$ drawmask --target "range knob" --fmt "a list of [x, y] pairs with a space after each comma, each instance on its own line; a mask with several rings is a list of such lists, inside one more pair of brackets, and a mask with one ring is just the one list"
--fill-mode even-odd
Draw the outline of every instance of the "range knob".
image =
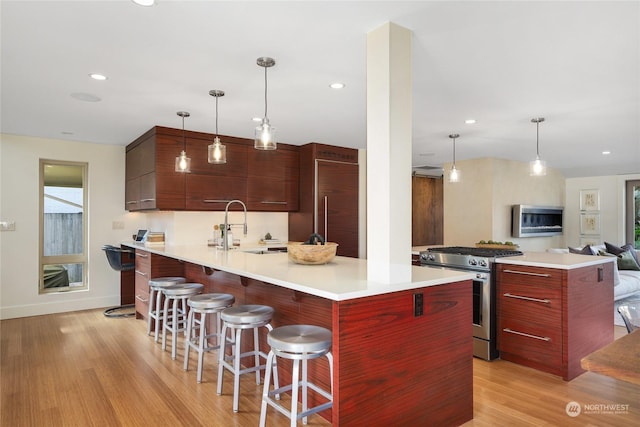
[[488, 265], [487, 260], [483, 259], [480, 262], [480, 266], [483, 267], [487, 267]]
[[473, 266], [476, 266], [477, 264], [477, 260], [472, 258], [472, 259], [469, 260], [469, 264]]
[[435, 259], [434, 255], [430, 254], [421, 254], [420, 256], [422, 260], [427, 261], [434, 261]]

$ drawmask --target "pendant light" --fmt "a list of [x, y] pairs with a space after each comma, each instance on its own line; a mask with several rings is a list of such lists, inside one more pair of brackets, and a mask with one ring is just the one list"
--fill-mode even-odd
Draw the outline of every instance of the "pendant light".
[[536, 123], [536, 159], [530, 162], [530, 176], [542, 176], [546, 175], [546, 162], [540, 159], [539, 152], [539, 124], [545, 120], [544, 118], [540, 117], [531, 119], [531, 123]]
[[460, 137], [460, 135], [458, 134], [451, 134], [450, 133], [449, 138], [453, 139], [453, 164], [451, 169], [449, 172], [448, 180], [452, 183], [456, 183], [461, 181], [461, 171], [456, 168], [455, 159], [455, 144], [456, 138]]
[[186, 137], [185, 132], [184, 121], [185, 117], [190, 117], [190, 112], [180, 111], [176, 114], [182, 118], [182, 122], [183, 144], [183, 148], [179, 156], [176, 157], [175, 162], [175, 171], [177, 172], [186, 173], [190, 172], [191, 158], [187, 157], [186, 152]]
[[218, 90], [210, 90], [209, 93], [211, 96], [215, 97], [216, 101], [215, 128], [215, 135], [213, 144], [208, 146], [208, 163], [213, 164], [225, 164], [227, 160], [226, 157], [226, 146], [220, 143], [220, 139], [218, 135], [218, 98], [224, 96], [224, 91]]
[[275, 65], [275, 60], [268, 57], [261, 57], [257, 59], [257, 66], [264, 67], [265, 83], [265, 100], [264, 117], [260, 125], [255, 130], [255, 137], [254, 148], [261, 150], [275, 150], [276, 146], [275, 135], [276, 129], [270, 125], [267, 115], [267, 69]]

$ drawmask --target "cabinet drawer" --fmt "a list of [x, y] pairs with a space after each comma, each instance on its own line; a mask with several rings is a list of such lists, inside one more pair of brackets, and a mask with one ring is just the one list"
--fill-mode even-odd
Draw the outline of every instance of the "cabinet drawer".
[[147, 318], [148, 314], [149, 306], [149, 294], [148, 281], [140, 280], [136, 279], [135, 292], [135, 309], [137, 318]]
[[548, 287], [537, 287], [508, 284], [499, 286], [497, 298], [497, 305], [499, 318], [504, 320], [515, 319], [525, 322], [539, 325], [546, 327], [557, 329], [561, 327], [562, 298], [560, 289], [555, 289]]
[[563, 281], [562, 270], [546, 268], [515, 265], [498, 264], [498, 282], [503, 284], [510, 283], [519, 284], [527, 286], [555, 286], [560, 288]]
[[[498, 334], [498, 347], [501, 354], [505, 353], [544, 365], [552, 367], [558, 367], [562, 365], [562, 330], [560, 326], [552, 329], [516, 319], [509, 319], [500, 323]], [[504, 358], [509, 361], [509, 356]]]
[[151, 255], [149, 252], [138, 249], [136, 249], [135, 266], [135, 270], [146, 273], [148, 275], [151, 271]]

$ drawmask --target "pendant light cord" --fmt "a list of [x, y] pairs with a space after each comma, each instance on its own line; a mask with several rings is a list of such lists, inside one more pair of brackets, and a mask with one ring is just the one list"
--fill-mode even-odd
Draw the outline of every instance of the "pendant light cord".
[[183, 146], [183, 151], [187, 150], [186, 149], [186, 143], [185, 126], [184, 122], [185, 120], [185, 116], [183, 113], [182, 118], [182, 122]]
[[536, 124], [536, 153], [538, 159], [539, 157], [539, 121], [537, 121]]
[[[215, 137], [217, 137], [218, 137], [218, 96], [215, 97], [216, 101], [216, 106], [215, 123]], [[214, 137], [214, 142], [215, 140], [215, 138]]]
[[456, 138], [453, 138], [453, 166], [455, 166], [455, 152], [456, 152], [455, 148]]
[[269, 68], [265, 66], [264, 69], [265, 88], [265, 112], [264, 116], [265, 120], [268, 116], [267, 115], [267, 68]]

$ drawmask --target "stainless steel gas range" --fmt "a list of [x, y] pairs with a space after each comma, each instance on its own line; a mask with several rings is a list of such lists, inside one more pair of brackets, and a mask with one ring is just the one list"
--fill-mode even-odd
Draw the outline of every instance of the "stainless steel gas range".
[[495, 259], [501, 257], [522, 255], [522, 251], [486, 248], [456, 247], [436, 247], [420, 252], [421, 266], [450, 269], [475, 273], [473, 284], [473, 356], [487, 360], [492, 360], [499, 357], [496, 342], [496, 301], [495, 270]]

